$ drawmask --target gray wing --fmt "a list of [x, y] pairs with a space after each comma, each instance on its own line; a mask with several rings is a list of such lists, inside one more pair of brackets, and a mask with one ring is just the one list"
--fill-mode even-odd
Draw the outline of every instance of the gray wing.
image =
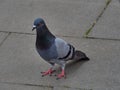
[[73, 46], [69, 44], [65, 41], [63, 39], [57, 38], [55, 40], [55, 44], [58, 55], [58, 59], [63, 60], [68, 60], [73, 58], [74, 56], [74, 54], [75, 50]]

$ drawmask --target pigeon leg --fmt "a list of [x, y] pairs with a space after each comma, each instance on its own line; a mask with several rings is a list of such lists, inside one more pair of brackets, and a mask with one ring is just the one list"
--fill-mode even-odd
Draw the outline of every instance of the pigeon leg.
[[64, 77], [65, 79], [65, 70], [61, 70], [63, 71], [59, 74], [58, 73], [57, 79], [60, 79]]
[[65, 73], [65, 66], [66, 65], [62, 66], [62, 70], [60, 74], [57, 75], [57, 79], [60, 79], [64, 77], [65, 78], [66, 78]]

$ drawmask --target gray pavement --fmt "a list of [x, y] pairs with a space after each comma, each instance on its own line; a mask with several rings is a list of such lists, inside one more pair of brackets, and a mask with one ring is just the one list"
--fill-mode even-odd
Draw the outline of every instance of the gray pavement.
[[[105, 0], [96, 1], [94, 0], [72, 0], [3, 0], [0, 6], [0, 13], [1, 11], [0, 19], [0, 23], [1, 31], [21, 32], [28, 33], [34, 33], [31, 31], [31, 26], [33, 22], [33, 21], [36, 17], [40, 17], [44, 18], [49, 28], [53, 33], [57, 35], [68, 36], [82, 37], [85, 31], [99, 14], [99, 13], [103, 8], [105, 5]], [[9, 26], [6, 26], [7, 25]]]
[[[119, 73], [120, 65], [120, 52], [119, 47], [120, 49], [119, 32], [118, 30], [119, 28], [118, 24], [120, 20], [115, 18], [120, 15], [114, 14], [115, 13], [119, 14], [118, 10], [113, 7], [119, 7], [119, 1], [112, 1], [98, 21], [89, 34], [89, 36], [94, 37], [94, 39], [88, 38], [81, 38], [84, 34], [89, 28], [105, 6], [106, 4], [106, 0], [65, 0], [24, 0], [2, 0], [0, 3], [0, 13], [1, 11], [0, 18], [0, 90], [120, 90], [120, 71]], [[35, 49], [35, 32], [31, 31], [33, 20], [37, 17], [43, 17], [48, 25], [48, 28], [56, 35], [74, 45], [78, 49], [83, 51], [87, 54], [91, 61], [85, 62], [68, 62], [66, 69], [67, 77], [66, 79], [56, 80], [56, 76], [49, 77], [49, 76], [42, 78], [40, 72], [46, 70], [50, 67], [37, 53]], [[113, 20], [116, 24], [112, 26], [113, 22], [109, 22], [109, 20]], [[116, 30], [116, 34], [112, 32], [112, 27]], [[57, 73], [59, 73], [59, 66], [56, 66]], [[106, 31], [102, 28], [106, 26]], [[101, 29], [101, 33], [97, 31]], [[104, 23], [104, 26], [100, 25]], [[108, 33], [107, 30], [111, 30]], [[102, 31], [105, 34], [101, 34]], [[107, 39], [101, 39], [105, 37]], [[117, 38], [119, 40], [113, 40]], [[111, 15], [108, 14], [112, 13]]]
[[120, 10], [119, 12], [120, 8], [120, 1], [118, 0], [113, 0], [108, 7], [101, 18], [95, 26], [92, 31], [91, 33], [90, 31], [89, 37], [101, 38], [110, 39], [117, 39], [118, 40], [119, 39], [120, 41], [120, 24], [119, 26], [120, 22]]

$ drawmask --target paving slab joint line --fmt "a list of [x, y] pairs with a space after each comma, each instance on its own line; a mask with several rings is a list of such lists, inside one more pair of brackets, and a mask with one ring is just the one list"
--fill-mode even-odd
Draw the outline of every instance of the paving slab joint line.
[[0, 31], [1, 32], [6, 33], [10, 33], [21, 34], [32, 35], [36, 35], [34, 33], [30, 33], [18, 32], [14, 32], [4, 31]]
[[25, 86], [29, 86], [33, 87], [32, 86], [37, 87], [41, 87], [45, 88], [43, 87], [51, 88], [53, 90], [56, 88], [54, 87], [59, 87], [69, 89], [73, 90], [71, 89], [82, 90], [92, 90], [94, 89], [81, 88], [73, 88], [69, 86], [57, 86], [45, 85], [32, 84], [28, 83], [22, 83], [10, 82], [0, 82], [0, 83], [4, 84], [13, 85], [18, 85]]
[[107, 40], [116, 41], [120, 41], [120, 39], [115, 39], [109, 38], [105, 38], [93, 37], [86, 37], [86, 39], [94, 39], [103, 40]]
[[[5, 33], [9, 33], [13, 34], [11, 33], [15, 34], [19, 34], [32, 35], [37, 35], [33, 33], [29, 33], [19, 32], [14, 32], [4, 31], [0, 31], [1, 32]], [[65, 37], [78, 38], [82, 38], [78, 36], [73, 36], [61, 35], [55, 34], [55, 36], [61, 37]]]
[[33, 87], [31, 86], [38, 87], [44, 87], [42, 88], [46, 87], [51, 88], [53, 90], [54, 87], [50, 85], [39, 85], [35, 84], [23, 83], [10, 82], [0, 82], [0, 83], [4, 84], [13, 85], [18, 85], [25, 86], [29, 86]]
[[4, 38], [0, 44], [0, 46], [4, 43], [7, 38], [11, 35], [11, 32], [8, 32], [8, 35]]
[[90, 33], [96, 24], [102, 16], [110, 3], [111, 3], [112, 0], [106, 0], [106, 2], [105, 6], [97, 17], [93, 23], [90, 27], [85, 33], [83, 36], [84, 38], [88, 38], [89, 33]]

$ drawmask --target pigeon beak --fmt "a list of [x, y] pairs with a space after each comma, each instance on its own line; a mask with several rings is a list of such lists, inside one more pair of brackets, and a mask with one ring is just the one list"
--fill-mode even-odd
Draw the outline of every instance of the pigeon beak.
[[32, 31], [37, 28], [36, 27], [34, 24], [33, 27]]

